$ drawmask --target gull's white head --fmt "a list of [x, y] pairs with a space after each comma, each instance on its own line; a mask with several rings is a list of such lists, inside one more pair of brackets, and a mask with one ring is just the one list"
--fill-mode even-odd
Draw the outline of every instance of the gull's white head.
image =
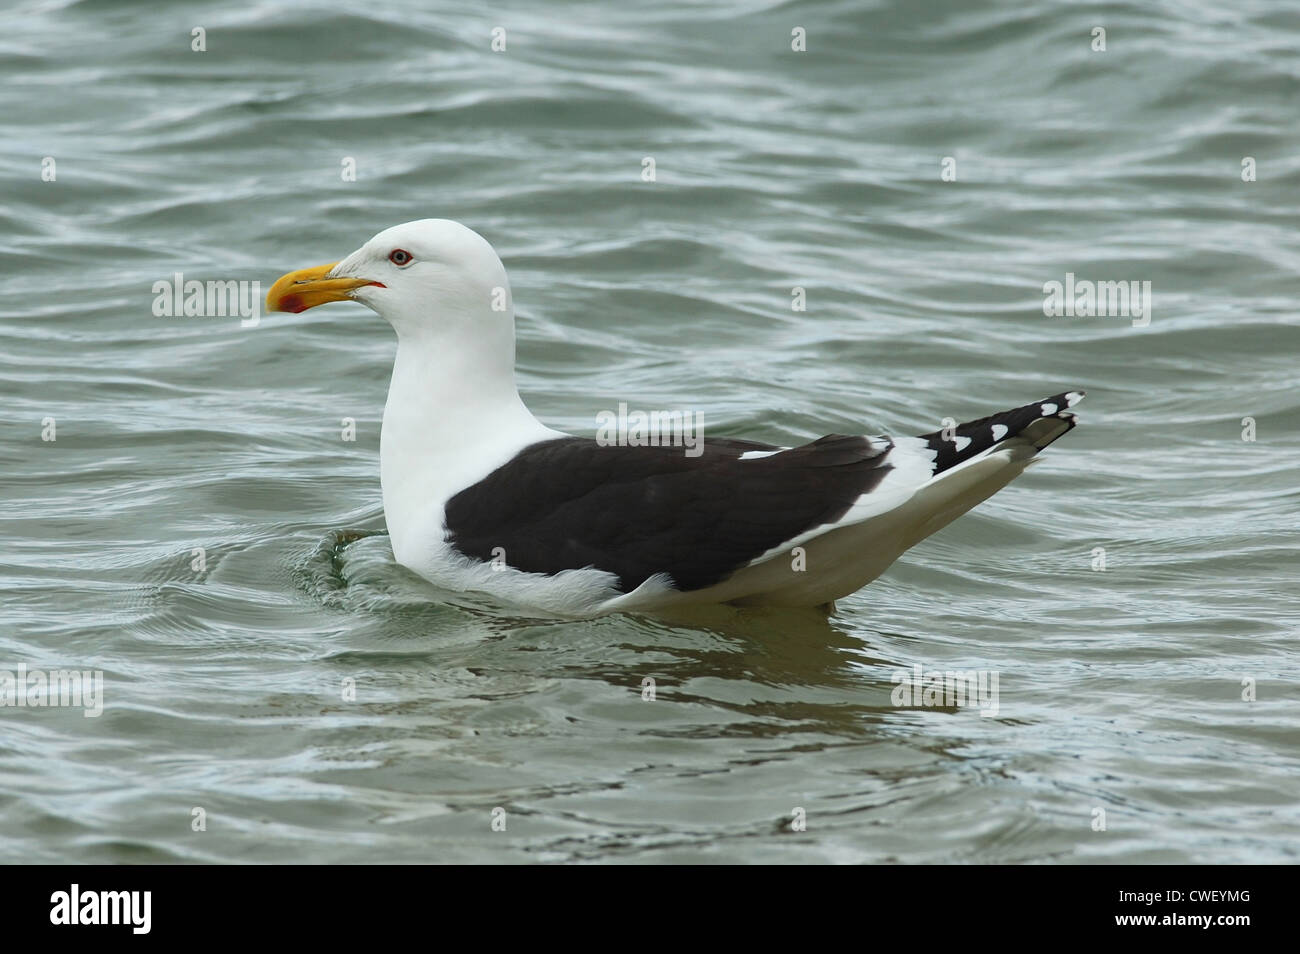
[[367, 306], [391, 323], [401, 341], [424, 342], [440, 347], [486, 348], [498, 351], [509, 342], [509, 360], [513, 363], [513, 309], [510, 288], [504, 267], [490, 244], [470, 228], [447, 219], [422, 219], [387, 228], [340, 262], [292, 272], [277, 280], [266, 296], [268, 310], [298, 313], [325, 302], [354, 300]]

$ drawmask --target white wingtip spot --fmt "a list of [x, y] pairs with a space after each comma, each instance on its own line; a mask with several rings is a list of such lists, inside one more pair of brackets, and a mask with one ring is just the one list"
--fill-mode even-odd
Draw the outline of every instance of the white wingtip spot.
[[954, 440], [955, 446], [958, 452], [962, 451], [971, 444], [971, 438], [963, 436], [956, 436]]
[[999, 424], [994, 424], [991, 428], [993, 440], [996, 442], [1002, 440], [1007, 434], [1009, 429], [1005, 425]]
[[1071, 407], [1080, 401], [1085, 396], [1080, 392], [1072, 392], [1074, 391], [1066, 393], [1065, 397], [1067, 402], [1067, 406]]
[[1049, 416], [1058, 412], [1058, 405], [1053, 403], [1045, 403], [1041, 405], [1041, 411], [1044, 416]]

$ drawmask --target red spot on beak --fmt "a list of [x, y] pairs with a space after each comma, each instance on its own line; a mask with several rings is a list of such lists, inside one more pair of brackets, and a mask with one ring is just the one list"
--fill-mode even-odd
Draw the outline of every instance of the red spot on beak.
[[368, 283], [373, 286], [381, 287], [382, 288], [386, 288], [387, 286], [381, 282], [375, 281]]
[[284, 311], [296, 314], [305, 311], [307, 307], [300, 296], [295, 294], [290, 294], [282, 298], [279, 304], [280, 309]]

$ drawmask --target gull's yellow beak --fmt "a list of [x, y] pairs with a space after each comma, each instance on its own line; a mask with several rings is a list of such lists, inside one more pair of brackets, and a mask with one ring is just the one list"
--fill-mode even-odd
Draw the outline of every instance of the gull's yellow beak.
[[337, 262], [287, 273], [277, 280], [266, 295], [267, 310], [299, 313], [317, 305], [329, 302], [350, 300], [349, 292], [356, 288], [368, 285], [383, 287], [382, 283], [358, 278], [327, 278]]

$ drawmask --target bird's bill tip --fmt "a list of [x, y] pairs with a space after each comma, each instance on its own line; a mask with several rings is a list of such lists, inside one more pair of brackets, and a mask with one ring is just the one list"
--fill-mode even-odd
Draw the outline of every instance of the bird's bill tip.
[[329, 302], [351, 300], [350, 292], [362, 286], [383, 284], [360, 278], [332, 278], [328, 276], [338, 263], [331, 263], [293, 271], [278, 278], [266, 295], [266, 306], [269, 311], [279, 311], [297, 314], [315, 306]]

